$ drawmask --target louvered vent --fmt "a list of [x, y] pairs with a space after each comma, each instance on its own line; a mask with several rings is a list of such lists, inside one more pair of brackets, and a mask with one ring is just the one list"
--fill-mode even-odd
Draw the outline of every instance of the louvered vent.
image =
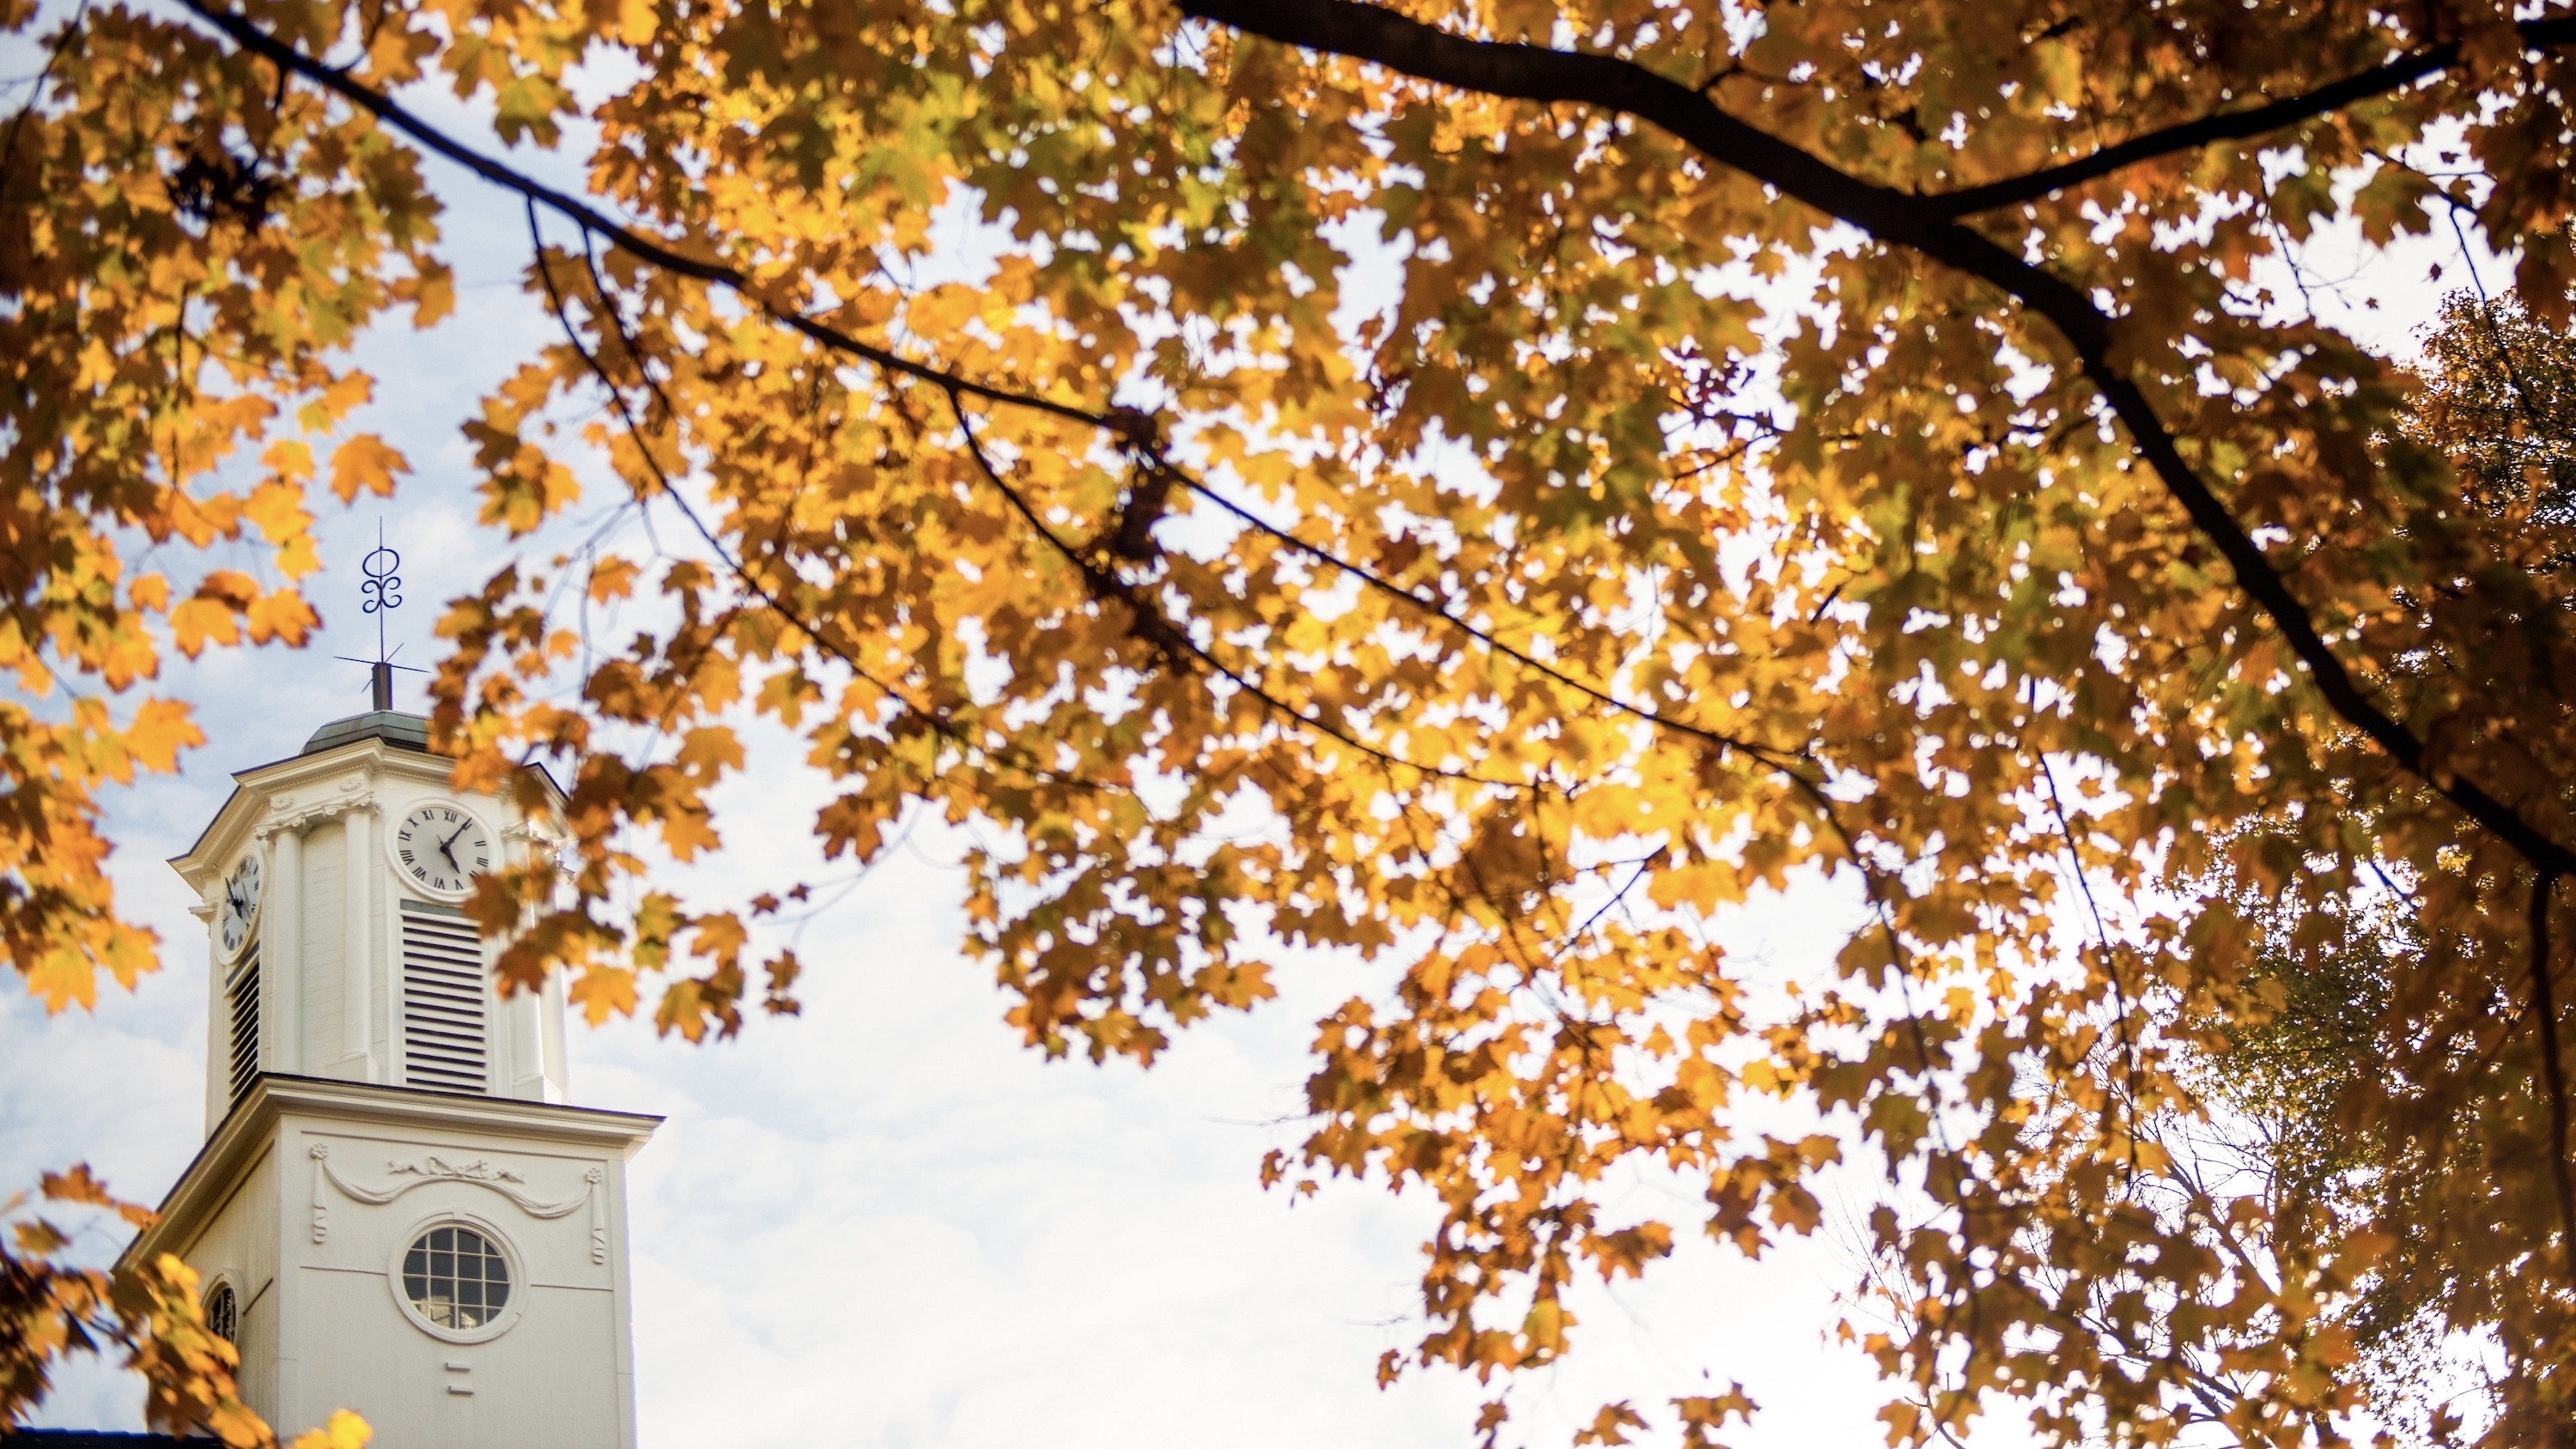
[[245, 1095], [259, 1074], [260, 1000], [260, 976], [258, 947], [249, 947], [235, 965], [227, 985], [230, 1028], [229, 1081], [231, 1100], [237, 1102]]
[[481, 942], [472, 922], [460, 917], [432, 914], [404, 901], [402, 921], [405, 1080], [412, 1086], [475, 1092], [486, 1091], [486, 993]]

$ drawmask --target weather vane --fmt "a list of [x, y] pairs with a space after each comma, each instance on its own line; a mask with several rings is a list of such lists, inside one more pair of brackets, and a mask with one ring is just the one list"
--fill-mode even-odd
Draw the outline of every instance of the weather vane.
[[363, 613], [375, 615], [378, 627], [378, 651], [374, 660], [335, 655], [339, 660], [370, 665], [371, 708], [380, 712], [392, 710], [392, 676], [395, 670], [426, 674], [423, 669], [393, 664], [393, 654], [399, 654], [400, 645], [390, 655], [386, 650], [386, 615], [403, 604], [400, 554], [385, 543], [382, 519], [379, 522], [377, 546], [362, 558], [360, 565], [363, 576], [360, 586]]

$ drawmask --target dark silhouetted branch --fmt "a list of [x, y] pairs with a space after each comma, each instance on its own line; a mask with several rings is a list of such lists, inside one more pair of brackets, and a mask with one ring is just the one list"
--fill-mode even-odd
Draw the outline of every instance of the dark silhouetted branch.
[[2139, 452], [2304, 665], [2330, 708], [2404, 767], [2540, 869], [2576, 872], [2576, 855], [2468, 779], [2428, 770], [2425, 745], [2368, 696], [2254, 540], [2192, 467], [2140, 388], [2109, 361], [2112, 320], [2076, 285], [1943, 214], [1940, 202], [1854, 177], [1724, 111], [1709, 98], [1637, 64], [1611, 56], [1467, 38], [1355, 0], [1179, 0], [1185, 14], [1291, 45], [1377, 64], [1418, 79], [1507, 98], [1590, 106], [1647, 120], [1707, 156], [1886, 243], [1906, 248], [1988, 283], [2047, 319], [2064, 338]]

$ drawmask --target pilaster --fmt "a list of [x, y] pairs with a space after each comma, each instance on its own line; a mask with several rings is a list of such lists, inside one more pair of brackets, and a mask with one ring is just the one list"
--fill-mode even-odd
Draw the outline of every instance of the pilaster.
[[267, 847], [266, 896], [261, 927], [263, 1019], [262, 1070], [297, 1074], [304, 1072], [303, 972], [302, 931], [304, 885], [301, 824], [279, 822], [259, 832]]
[[361, 1082], [387, 1081], [373, 1053], [374, 994], [378, 957], [372, 927], [372, 902], [375, 895], [371, 828], [377, 814], [371, 797], [353, 804], [343, 815], [347, 860], [345, 888], [346, 920], [343, 957], [343, 1055], [330, 1074], [337, 1079]]
[[[224, 1118], [229, 1105], [224, 1073], [227, 1047], [226, 1016], [222, 994], [225, 967], [211, 948], [211, 931], [207, 956], [204, 1131], [211, 1135]], [[190, 914], [201, 922], [210, 925], [214, 911], [210, 902], [190, 908]]]

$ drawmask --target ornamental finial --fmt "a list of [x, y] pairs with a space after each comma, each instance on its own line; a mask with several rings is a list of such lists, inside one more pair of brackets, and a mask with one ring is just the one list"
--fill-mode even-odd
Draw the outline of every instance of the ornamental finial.
[[366, 664], [370, 667], [371, 708], [379, 713], [393, 709], [393, 671], [424, 673], [428, 671], [392, 663], [393, 654], [398, 654], [400, 646], [395, 646], [392, 655], [386, 651], [386, 615], [403, 604], [400, 554], [385, 542], [384, 525], [379, 519], [377, 546], [360, 559], [362, 613], [375, 615], [378, 627], [378, 651], [374, 661], [338, 655], [342, 661]]

